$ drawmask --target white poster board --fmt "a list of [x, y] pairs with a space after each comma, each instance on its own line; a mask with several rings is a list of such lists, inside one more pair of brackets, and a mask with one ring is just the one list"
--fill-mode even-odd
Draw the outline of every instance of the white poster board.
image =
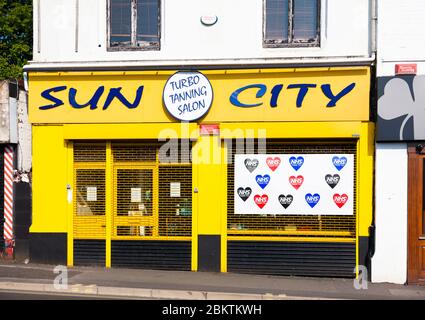
[[93, 201], [97, 201], [97, 187], [95, 186], [90, 186], [86, 187], [86, 200], [89, 202]]
[[131, 188], [131, 202], [141, 202], [142, 200], [142, 192], [141, 188]]
[[181, 186], [180, 182], [171, 182], [170, 185], [170, 197], [180, 197], [181, 195]]
[[246, 155], [235, 155], [234, 192], [234, 204], [235, 214], [312, 215], [353, 215], [354, 189], [354, 155], [350, 154], [248, 154]]

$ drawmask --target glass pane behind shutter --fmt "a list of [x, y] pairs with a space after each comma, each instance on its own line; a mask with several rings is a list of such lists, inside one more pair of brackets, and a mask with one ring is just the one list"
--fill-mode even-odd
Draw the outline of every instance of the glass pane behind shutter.
[[288, 0], [267, 0], [266, 3], [266, 23], [265, 40], [279, 40], [287, 43], [288, 37], [288, 12], [289, 8], [288, 4]]
[[110, 39], [111, 45], [117, 45], [123, 43], [131, 44], [131, 0], [111, 0], [111, 6], [110, 11], [111, 19], [110, 23], [111, 25], [111, 32]]
[[139, 0], [137, 6], [137, 41], [158, 42], [159, 40], [159, 34], [158, 30], [159, 26], [158, 23], [159, 5], [157, 0]]
[[317, 33], [316, 29], [317, 27], [317, 12], [318, 0], [294, 0], [294, 41], [314, 41], [316, 37]]

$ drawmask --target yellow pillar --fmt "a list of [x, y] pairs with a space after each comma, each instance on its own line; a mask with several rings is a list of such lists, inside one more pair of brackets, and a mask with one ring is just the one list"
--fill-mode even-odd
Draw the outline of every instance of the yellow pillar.
[[105, 184], [106, 188], [105, 193], [105, 199], [106, 203], [105, 207], [106, 225], [106, 240], [105, 251], [106, 249], [105, 256], [105, 266], [110, 269], [111, 265], [111, 247], [112, 225], [113, 203], [113, 193], [112, 160], [111, 142], [107, 142], [106, 147], [106, 157], [105, 180]]
[[358, 215], [359, 227], [358, 232], [359, 236], [369, 236], [369, 229], [368, 229], [372, 222], [373, 198], [373, 188], [374, 144], [374, 123], [361, 123], [361, 138], [359, 142], [359, 154], [358, 171], [359, 183], [358, 187], [359, 197], [359, 206], [358, 210], [359, 216]]
[[[226, 186], [222, 182], [222, 149], [220, 137], [217, 135], [207, 135], [199, 137], [193, 148], [192, 153], [193, 170], [194, 176], [193, 180], [194, 196], [193, 204], [194, 210], [193, 225], [194, 229], [193, 233], [194, 241], [193, 249], [192, 270], [197, 270], [202, 269], [207, 270], [212, 265], [211, 271], [221, 269], [221, 243], [223, 204], [226, 198], [223, 198], [223, 190], [226, 190]], [[210, 248], [209, 252], [204, 248]]]
[[359, 269], [358, 267], [361, 263], [360, 259], [361, 251], [361, 238], [365, 238], [369, 237], [369, 227], [372, 223], [373, 211], [373, 184], [374, 150], [374, 124], [369, 122], [365, 123], [361, 123], [360, 130], [360, 137], [357, 148], [358, 152], [357, 167], [357, 180], [356, 189], [358, 194], [357, 199], [357, 214], [356, 251], [356, 279], [359, 275]]
[[66, 212], [68, 217], [68, 223], [67, 246], [67, 265], [71, 267], [74, 265], [73, 256], [74, 258], [73, 247], [73, 204], [74, 198], [73, 200], [74, 186], [73, 181], [74, 176], [73, 163], [73, 142], [69, 141], [67, 143], [67, 165], [68, 163], [67, 170], [67, 208]]

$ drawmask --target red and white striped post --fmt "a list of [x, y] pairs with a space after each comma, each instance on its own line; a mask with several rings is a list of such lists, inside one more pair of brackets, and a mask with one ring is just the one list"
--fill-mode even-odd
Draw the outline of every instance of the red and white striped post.
[[5, 219], [4, 226], [5, 252], [6, 256], [13, 257], [14, 238], [13, 225], [13, 200], [14, 196], [13, 191], [14, 172], [13, 165], [13, 150], [12, 146], [7, 145], [4, 150], [4, 221]]

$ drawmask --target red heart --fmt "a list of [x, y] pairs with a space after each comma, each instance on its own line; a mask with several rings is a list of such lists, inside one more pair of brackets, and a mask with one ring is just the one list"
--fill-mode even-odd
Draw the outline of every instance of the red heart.
[[272, 171], [275, 171], [280, 164], [281, 163], [281, 159], [279, 157], [275, 157], [274, 160], [272, 157], [268, 157], [266, 160], [266, 162], [269, 167]]
[[289, 179], [290, 184], [297, 190], [302, 184], [304, 180], [304, 177], [300, 175], [296, 177], [294, 176], [290, 176]]
[[255, 195], [254, 198], [255, 203], [257, 204], [260, 209], [261, 209], [265, 206], [268, 201], [268, 196], [264, 194], [262, 195]]
[[338, 194], [334, 194], [333, 199], [336, 205], [340, 208], [348, 201], [348, 196], [345, 194], [340, 195]]

